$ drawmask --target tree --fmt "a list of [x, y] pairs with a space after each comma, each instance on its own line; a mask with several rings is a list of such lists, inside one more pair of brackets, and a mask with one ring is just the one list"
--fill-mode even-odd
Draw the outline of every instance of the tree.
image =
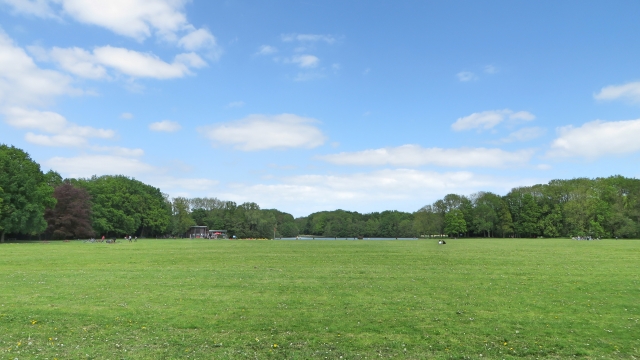
[[33, 161], [27, 153], [15, 147], [2, 144], [0, 148], [0, 186], [3, 190], [1, 194], [3, 211], [0, 212], [0, 242], [4, 242], [6, 233], [36, 234], [45, 230], [47, 226], [44, 216], [45, 208], [56, 206], [53, 195], [53, 188], [47, 184], [45, 176], [37, 163]]
[[47, 233], [51, 234], [53, 238], [60, 239], [90, 237], [94, 236], [94, 232], [91, 226], [91, 207], [89, 194], [84, 188], [74, 187], [70, 182], [65, 182], [55, 188], [53, 195], [57, 201], [55, 207], [46, 210], [44, 215], [48, 224]]
[[195, 221], [191, 218], [189, 210], [189, 200], [183, 197], [178, 197], [173, 199], [172, 204], [172, 214], [171, 231], [173, 235], [180, 236], [182, 237], [189, 229], [190, 227], [195, 225]]
[[458, 236], [458, 234], [465, 233], [467, 230], [467, 225], [462, 210], [454, 209], [445, 214], [445, 228], [444, 232], [449, 235]]
[[515, 225], [517, 233], [521, 235], [536, 236], [538, 233], [540, 228], [539, 224], [540, 216], [540, 209], [533, 196], [529, 194], [525, 194], [522, 199], [522, 205], [520, 215]]
[[151, 234], [163, 234], [169, 225], [171, 211], [164, 196], [159, 189], [122, 175], [110, 176], [93, 177], [89, 179], [72, 180], [74, 185], [87, 189], [91, 196], [92, 206], [92, 226], [98, 234], [117, 236], [138, 233], [141, 237]]

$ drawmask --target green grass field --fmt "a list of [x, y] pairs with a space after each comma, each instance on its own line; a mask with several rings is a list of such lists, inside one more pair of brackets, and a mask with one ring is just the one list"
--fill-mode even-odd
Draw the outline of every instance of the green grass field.
[[256, 241], [142, 240], [136, 243], [96, 244], [78, 242], [8, 244], [0, 245], [0, 359], [311, 359], [373, 359], [394, 357], [412, 359], [605, 358], [640, 359], [640, 241], [504, 240], [450, 240], [446, 246], [438, 246], [435, 240], [401, 241]]

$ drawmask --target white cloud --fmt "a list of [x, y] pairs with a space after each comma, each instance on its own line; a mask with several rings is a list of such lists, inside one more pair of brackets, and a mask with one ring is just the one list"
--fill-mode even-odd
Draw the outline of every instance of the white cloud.
[[68, 177], [89, 177], [93, 175], [112, 175], [121, 174], [129, 176], [136, 176], [156, 172], [156, 168], [137, 159], [123, 156], [103, 155], [83, 155], [71, 158], [59, 157], [54, 157], [45, 162], [46, 165]]
[[640, 119], [636, 120], [618, 121], [609, 122], [598, 120], [586, 123], [579, 127], [568, 126], [562, 127], [557, 129], [559, 136], [552, 142], [551, 147], [547, 155], [553, 157], [582, 157], [593, 159], [607, 155], [621, 155], [640, 151]]
[[49, 53], [50, 59], [58, 64], [63, 69], [73, 74], [85, 78], [96, 79], [107, 78], [107, 70], [100, 64], [97, 61], [93, 54], [83, 49], [75, 47], [71, 48], [62, 48], [54, 47]]
[[105, 28], [117, 34], [133, 38], [139, 41], [143, 41], [153, 35], [164, 41], [175, 44], [189, 51], [195, 51], [203, 49], [209, 49], [215, 59], [221, 54], [221, 50], [217, 44], [214, 36], [207, 29], [197, 29], [187, 21], [184, 11], [184, 6], [189, 0], [111, 0], [107, 1], [79, 0], [0, 0], [13, 8], [14, 12], [46, 18], [57, 18], [68, 16], [79, 22]]
[[175, 38], [175, 33], [190, 27], [182, 10], [187, 0], [114, 0], [104, 1], [82, 0], [39, 0], [33, 1], [1, 0], [13, 7], [16, 12], [43, 17], [57, 17], [63, 14], [69, 16], [82, 23], [99, 26], [110, 30], [118, 34], [130, 37], [142, 41], [155, 33], [164, 39], [171, 40]]
[[0, 3], [5, 3], [12, 6], [14, 12], [22, 14], [32, 15], [43, 18], [52, 18], [56, 17], [53, 11], [49, 5], [50, 1], [48, 0], [33, 0], [29, 1], [21, 0], [0, 0]]
[[283, 42], [290, 42], [294, 41], [305, 42], [324, 42], [328, 44], [332, 44], [336, 41], [335, 37], [330, 35], [310, 34], [282, 34], [281, 38]]
[[65, 134], [61, 135], [55, 135], [51, 136], [49, 135], [35, 134], [31, 132], [27, 132], [25, 135], [25, 140], [28, 142], [36, 145], [52, 147], [80, 147], [84, 146], [88, 143], [85, 138], [78, 136]]
[[513, 132], [506, 137], [499, 140], [498, 143], [526, 142], [538, 138], [546, 133], [546, 129], [538, 127], [530, 127], [528, 128], [523, 128], [514, 132]]
[[134, 118], [133, 114], [127, 112], [120, 114], [120, 118], [130, 120], [128, 119], [132, 119]]
[[174, 192], [176, 188], [177, 189], [195, 191], [205, 191], [209, 190], [219, 184], [219, 181], [209, 179], [199, 178], [184, 178], [164, 177], [160, 177], [153, 182], [154, 186], [158, 187], [162, 189], [173, 189]]
[[514, 187], [537, 183], [534, 179], [508, 179], [481, 175], [466, 171], [442, 173], [409, 169], [386, 169], [372, 172], [341, 175], [305, 175], [276, 179], [277, 183], [271, 184], [257, 184], [253, 185], [237, 184], [226, 193], [221, 192], [218, 196], [238, 202], [254, 201], [265, 207], [277, 207], [282, 210], [291, 212], [296, 216], [303, 216], [315, 211], [338, 208], [368, 212], [394, 208], [407, 211], [413, 211], [440, 198], [449, 193], [468, 194], [482, 190], [505, 193]]
[[178, 78], [192, 74], [191, 69], [206, 67], [207, 63], [198, 55], [192, 52], [175, 55], [173, 63], [167, 63], [153, 54], [137, 52], [129, 49], [109, 46], [95, 48], [92, 52], [79, 48], [62, 48], [54, 47], [50, 51], [37, 47], [28, 48], [40, 61], [54, 61], [64, 70], [79, 77], [97, 79], [109, 78], [107, 67], [118, 73], [137, 78], [148, 78], [163, 79]]
[[374, 149], [355, 152], [349, 152], [320, 156], [319, 159], [338, 165], [383, 166], [388, 165], [406, 167], [416, 167], [426, 165], [433, 165], [449, 167], [484, 167], [499, 168], [527, 164], [534, 152], [530, 150], [523, 150], [515, 152], [510, 152], [499, 149], [473, 148], [444, 149], [440, 148], [423, 148], [417, 145], [404, 145], [399, 147]]
[[456, 75], [459, 81], [464, 82], [472, 81], [473, 80], [477, 80], [477, 76], [473, 73], [468, 71], [463, 71], [456, 74]]
[[232, 145], [237, 149], [245, 151], [252, 151], [278, 148], [282, 149], [291, 148], [312, 148], [322, 145], [326, 138], [314, 124], [318, 122], [314, 119], [302, 117], [292, 114], [284, 114], [272, 116], [255, 114], [241, 120], [202, 128], [198, 130], [215, 143]]
[[136, 149], [114, 146], [91, 146], [91, 150], [99, 152], [106, 152], [116, 156], [133, 157], [142, 157], [144, 154], [144, 150], [139, 148], [134, 148]]
[[82, 92], [71, 87], [72, 78], [56, 71], [41, 69], [35, 64], [33, 60], [22, 48], [15, 46], [12, 40], [0, 29], [0, 106], [21, 106], [42, 105], [50, 103], [56, 96], [72, 94], [79, 94]]
[[261, 45], [256, 53], [256, 55], [268, 55], [276, 53], [278, 51], [275, 47], [267, 45]]
[[164, 120], [165, 121], [156, 122], [149, 125], [149, 129], [153, 131], [162, 132], [175, 132], [181, 129], [181, 125], [178, 123], [174, 121]]
[[476, 128], [482, 130], [490, 129], [496, 126], [502, 122], [507, 118], [513, 120], [530, 121], [535, 119], [534, 115], [525, 111], [514, 112], [508, 109], [496, 110], [474, 113], [468, 116], [460, 118], [452, 125], [452, 129], [456, 131], [460, 131], [474, 129]]
[[488, 65], [484, 67], [484, 72], [488, 74], [495, 74], [499, 72], [499, 69], [492, 65]]
[[240, 108], [244, 106], [246, 104], [242, 101], [235, 101], [230, 103], [226, 106], [229, 108]]
[[311, 55], [296, 55], [289, 60], [289, 62], [296, 64], [300, 67], [303, 68], [316, 68], [319, 63], [319, 58], [315, 56]]
[[[127, 149], [115, 148], [102, 148], [101, 150], [113, 153], [113, 155], [84, 155], [73, 157], [54, 157], [44, 162], [46, 166], [59, 172], [65, 177], [85, 178], [95, 175], [99, 176], [106, 175], [122, 175], [134, 177], [146, 183], [159, 188], [164, 192], [172, 194], [182, 194], [190, 197], [190, 191], [200, 192], [210, 190], [220, 182], [215, 180], [202, 178], [179, 178], [165, 174], [170, 170], [154, 166], [134, 157], [140, 155], [138, 149], [128, 149], [134, 152], [126, 154]], [[117, 151], [121, 151], [122, 155], [117, 155]]]
[[11, 107], [4, 110], [5, 122], [10, 126], [21, 129], [37, 130], [51, 135], [35, 134], [29, 131], [25, 136], [25, 140], [31, 143], [44, 146], [74, 147], [86, 145], [86, 138], [112, 138], [115, 134], [114, 130], [100, 129], [88, 126], [82, 126], [69, 122], [61, 115], [54, 112], [34, 110], [30, 110], [17, 107]]
[[213, 48], [217, 47], [217, 43], [215, 37], [206, 29], [198, 29], [191, 32], [184, 36], [178, 41], [178, 45], [188, 51], [197, 51], [203, 48]]
[[598, 100], [612, 100], [623, 99], [628, 100], [632, 102], [640, 102], [640, 82], [633, 82], [622, 85], [615, 85], [609, 86], [602, 88], [600, 92], [594, 95], [594, 98]]
[[151, 54], [137, 52], [123, 48], [119, 48], [108, 46], [95, 48], [93, 52], [96, 62], [110, 67], [126, 75], [134, 77], [146, 77], [160, 79], [179, 78], [191, 74], [190, 68], [200, 68], [206, 66], [206, 63], [197, 55], [193, 53], [180, 54], [175, 57], [174, 62], [170, 64], [163, 61], [156, 56]]

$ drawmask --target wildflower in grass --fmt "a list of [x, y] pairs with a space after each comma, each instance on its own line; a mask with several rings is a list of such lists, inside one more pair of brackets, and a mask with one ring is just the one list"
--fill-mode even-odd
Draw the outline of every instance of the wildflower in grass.
[[31, 320], [31, 324], [34, 325], [37, 323], [37, 320], [33, 319], [35, 320]]
[[272, 347], [275, 348], [273, 349], [278, 348], [278, 344], [273, 344]]

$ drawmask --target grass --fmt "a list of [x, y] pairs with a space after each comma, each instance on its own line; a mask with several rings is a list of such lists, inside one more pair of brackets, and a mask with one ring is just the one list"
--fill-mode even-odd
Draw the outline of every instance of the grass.
[[628, 359], [640, 358], [640, 241], [498, 240], [450, 240], [446, 246], [438, 246], [435, 240], [401, 241], [257, 241], [153, 240], [114, 244], [64, 243], [3, 244], [0, 248], [0, 359], [312, 359], [366, 359], [395, 357], [411, 359], [610, 358]]

